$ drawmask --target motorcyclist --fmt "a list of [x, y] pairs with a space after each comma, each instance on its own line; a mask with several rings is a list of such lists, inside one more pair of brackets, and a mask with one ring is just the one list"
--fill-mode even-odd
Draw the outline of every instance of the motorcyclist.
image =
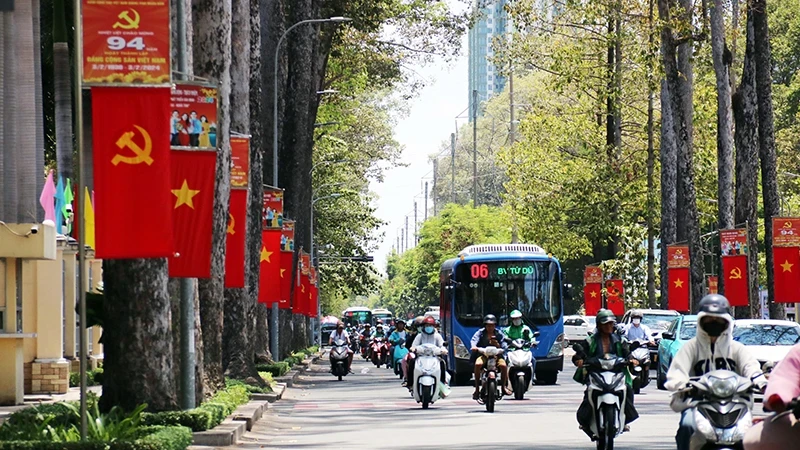
[[379, 322], [376, 326], [370, 337], [373, 339], [380, 338], [385, 338], [386, 334], [383, 328], [383, 324]]
[[[421, 316], [417, 316], [411, 324], [408, 330], [408, 337], [406, 341], [406, 347], [410, 350], [416, 337], [421, 331], [422, 323], [425, 317]], [[403, 379], [402, 386], [409, 386], [409, 381], [408, 376], [410, 372], [408, 366], [415, 356], [414, 353], [409, 351], [409, 353], [402, 359], [401, 366], [403, 373]]]
[[[420, 330], [412, 342], [409, 355], [413, 355], [417, 348], [424, 344], [432, 344], [441, 350], [443, 355], [447, 355], [447, 351], [444, 347], [444, 340], [440, 333], [435, 330], [435, 320], [431, 317], [425, 317], [422, 321]], [[408, 359], [408, 373], [413, 376], [415, 361], [415, 355]], [[446, 370], [444, 360], [440, 358], [440, 368], [441, 366], [440, 380], [444, 383]]]
[[338, 322], [336, 330], [332, 332], [329, 338], [329, 345], [333, 345], [336, 340], [342, 340], [346, 342], [348, 347], [348, 371], [351, 370], [354, 353], [350, 347], [350, 343], [349, 334], [345, 331], [343, 322]]
[[[473, 394], [473, 399], [477, 400], [480, 396], [480, 386], [482, 369], [487, 360], [486, 356], [479, 353], [477, 349], [492, 346], [500, 348], [505, 352], [507, 348], [506, 336], [500, 330], [496, 328], [497, 320], [493, 314], [488, 314], [483, 318], [484, 327], [478, 330], [471, 338], [471, 351], [474, 364], [475, 390]], [[507, 387], [508, 383], [508, 367], [504, 358], [501, 357], [496, 360], [497, 366], [501, 371], [501, 383], [505, 395], [511, 395], [512, 391]]]
[[360, 345], [362, 349], [362, 355], [367, 359], [371, 359], [371, 349], [369, 345], [371, 338], [372, 333], [371, 324], [365, 323], [360, 333], [361, 337]]
[[522, 314], [519, 310], [515, 310], [510, 313], [511, 325], [502, 330], [506, 337], [512, 340], [521, 339], [529, 341], [533, 338], [533, 332], [529, 327], [523, 323]]
[[634, 310], [631, 314], [631, 322], [624, 327], [624, 334], [627, 339], [631, 341], [646, 341], [650, 344], [654, 344], [650, 328], [642, 323], [643, 316], [642, 312], [638, 310]]
[[388, 339], [390, 343], [394, 346], [398, 345], [402, 339], [403, 343], [408, 339], [408, 334], [405, 328], [405, 321], [401, 319], [397, 319], [395, 326], [395, 330], [390, 334]]
[[[573, 379], [583, 385], [586, 381], [586, 371], [581, 369], [586, 358], [597, 357], [607, 354], [613, 354], [631, 361], [632, 365], [638, 365], [638, 361], [630, 358], [630, 351], [623, 343], [621, 337], [615, 333], [616, 317], [609, 309], [602, 309], [596, 314], [597, 333], [590, 336], [581, 343], [581, 347], [572, 358], [572, 362], [580, 369], [575, 372]], [[591, 422], [593, 414], [585, 391], [584, 396], [576, 415], [581, 429], [591, 438]], [[632, 379], [630, 373], [626, 373], [626, 396], [625, 415], [626, 419], [625, 430], [629, 430], [628, 424], [637, 419], [638, 415], [633, 403]]]
[[[692, 377], [698, 377], [714, 370], [729, 370], [751, 379], [758, 387], [763, 388], [767, 383], [757, 360], [744, 345], [732, 339], [733, 320], [728, 300], [724, 296], [717, 294], [708, 294], [699, 302], [696, 336], [683, 345], [671, 362], [665, 385], [668, 390], [675, 391], [683, 389]], [[686, 395], [674, 394], [671, 403], [672, 410], [682, 413], [679, 428], [676, 435], [677, 450], [688, 450], [695, 427], [693, 415], [686, 405]]]

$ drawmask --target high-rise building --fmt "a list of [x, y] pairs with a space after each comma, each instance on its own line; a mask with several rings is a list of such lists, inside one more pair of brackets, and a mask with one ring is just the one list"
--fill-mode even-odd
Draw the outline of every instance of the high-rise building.
[[469, 88], [468, 97], [470, 121], [472, 108], [473, 91], [477, 90], [478, 105], [504, 90], [506, 77], [499, 75], [497, 69], [491, 60], [494, 55], [492, 45], [495, 38], [505, 36], [508, 25], [507, 15], [504, 8], [508, 0], [497, 0], [486, 2], [482, 0], [473, 0], [473, 7], [477, 6], [478, 2], [485, 5], [479, 10], [477, 20], [469, 31], [468, 52], [468, 59], [469, 75], [468, 80]]

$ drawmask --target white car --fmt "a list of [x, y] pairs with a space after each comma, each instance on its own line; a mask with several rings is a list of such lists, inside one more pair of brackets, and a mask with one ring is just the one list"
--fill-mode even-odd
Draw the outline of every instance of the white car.
[[800, 324], [791, 321], [779, 320], [747, 319], [741, 319], [734, 322], [733, 338], [746, 346], [758, 360], [763, 368], [765, 363], [772, 363], [776, 364], [784, 358], [794, 344], [800, 342]]
[[594, 316], [588, 316], [573, 315], [569, 316], [564, 316], [564, 331], [565, 337], [570, 344], [578, 343], [586, 339], [591, 331], [594, 330], [595, 326]]

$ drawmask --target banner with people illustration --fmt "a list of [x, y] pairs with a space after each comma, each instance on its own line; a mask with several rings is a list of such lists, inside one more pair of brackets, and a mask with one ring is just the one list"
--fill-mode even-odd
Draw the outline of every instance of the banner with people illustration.
[[217, 146], [218, 98], [218, 91], [216, 87], [208, 84], [198, 84], [180, 83], [174, 85], [171, 92], [170, 105], [170, 145], [174, 148], [195, 148], [211, 150], [215, 150]]
[[[284, 190], [282, 189], [264, 185], [263, 190], [262, 225], [263, 229], [267, 229], [271, 228], [280, 229], [284, 228], [283, 206], [284, 194]], [[284, 248], [287, 252], [289, 249]]]
[[739, 307], [749, 305], [748, 240], [747, 228], [720, 230], [720, 244], [722, 264], [724, 280], [724, 292], [731, 306]]

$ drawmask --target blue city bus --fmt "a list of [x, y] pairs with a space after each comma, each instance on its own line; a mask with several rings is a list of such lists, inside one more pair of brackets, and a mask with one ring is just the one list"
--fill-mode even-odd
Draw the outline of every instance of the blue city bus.
[[457, 257], [443, 262], [440, 273], [440, 311], [442, 336], [450, 343], [451, 350], [448, 355], [448, 366], [454, 373], [456, 384], [468, 384], [474, 368], [470, 362], [470, 341], [474, 333], [482, 327], [483, 316], [490, 314], [497, 316], [499, 327], [508, 326], [510, 312], [518, 308], [523, 314], [523, 320], [532, 330], [540, 332], [538, 348], [532, 349], [536, 362], [536, 379], [545, 384], [555, 384], [563, 365], [564, 332], [563, 323], [563, 306], [561, 290], [561, 269], [558, 260], [538, 246], [527, 244], [484, 244], [470, 246], [461, 251]]

